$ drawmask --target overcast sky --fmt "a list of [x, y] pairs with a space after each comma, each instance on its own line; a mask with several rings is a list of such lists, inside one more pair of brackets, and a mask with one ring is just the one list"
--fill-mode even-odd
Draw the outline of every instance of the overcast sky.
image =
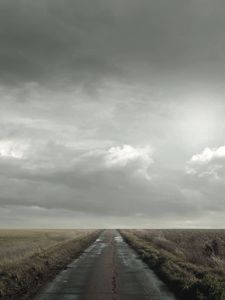
[[221, 227], [225, 227], [225, 67], [225, 0], [219, 0], [21, 0], [0, 0], [0, 227]]

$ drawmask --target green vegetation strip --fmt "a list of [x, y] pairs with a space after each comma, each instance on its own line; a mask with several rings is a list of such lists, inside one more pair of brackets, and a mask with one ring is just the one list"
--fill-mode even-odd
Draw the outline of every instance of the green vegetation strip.
[[187, 262], [181, 259], [175, 255], [165, 250], [154, 247], [153, 243], [140, 238], [130, 230], [120, 230], [120, 232], [126, 242], [132, 246], [142, 258], [169, 287], [177, 296], [179, 299], [196, 300], [225, 300], [225, 274], [222, 272]]
[[72, 239], [57, 243], [57, 244], [41, 251], [40, 250], [28, 257], [24, 257], [23, 259], [14, 260], [13, 263], [5, 264], [0, 271], [0, 299], [18, 299], [30, 299], [45, 282], [51, 279], [71, 261], [76, 258], [90, 245], [94, 242], [100, 233], [100, 231], [87, 231]]

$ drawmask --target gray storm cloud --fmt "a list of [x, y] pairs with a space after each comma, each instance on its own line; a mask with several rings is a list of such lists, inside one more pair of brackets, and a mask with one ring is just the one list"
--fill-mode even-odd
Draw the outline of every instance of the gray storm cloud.
[[37, 81], [44, 82], [65, 80], [80, 81], [84, 84], [90, 84], [107, 77], [116, 76], [125, 76], [131, 72], [133, 76], [143, 76], [148, 79], [161, 78], [171, 75], [170, 81], [177, 80], [181, 74], [185, 77], [180, 80], [191, 80], [191, 74], [195, 80], [202, 76], [203, 80], [216, 81], [224, 74], [224, 41], [223, 37], [224, 19], [224, 1], [183, 1], [173, 0], [169, 2], [164, 0], [154, 1], [108, 1], [96, 0], [92, 1], [84, 0], [73, 1], [43, 0], [39, 1], [29, 0], [1, 0], [0, 6], [1, 50], [0, 58], [1, 68], [1, 78], [7, 82], [18, 82]]
[[225, 50], [225, 1], [195, 0], [191, 1], [179, 0], [138, 1], [130, 0], [39, 0], [0, 0], [0, 188], [0, 226], [93, 227], [224, 227], [224, 138], [225, 126], [224, 122], [225, 104], [224, 100]]

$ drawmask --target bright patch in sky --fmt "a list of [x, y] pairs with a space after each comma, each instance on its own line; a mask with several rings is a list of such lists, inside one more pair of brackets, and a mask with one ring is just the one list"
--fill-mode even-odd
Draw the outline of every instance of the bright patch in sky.
[[4, 140], [0, 141], [0, 156], [4, 158], [8, 158], [21, 159], [25, 158], [25, 153], [28, 147], [28, 146], [22, 143], [8, 140]]
[[148, 166], [153, 162], [153, 161], [150, 155], [152, 151], [151, 150], [149, 146], [143, 147], [138, 147], [136, 148], [129, 145], [124, 145], [121, 147], [119, 146], [115, 147], [111, 147], [108, 151], [106, 158], [106, 163], [108, 167], [116, 165], [121, 166], [125, 166], [130, 163], [135, 161], [139, 161]]
[[192, 156], [191, 161], [191, 162], [198, 163], [207, 163], [215, 159], [225, 158], [225, 146], [223, 146], [216, 148], [211, 148], [213, 149], [208, 148], [208, 147], [203, 150], [200, 154], [196, 154]]

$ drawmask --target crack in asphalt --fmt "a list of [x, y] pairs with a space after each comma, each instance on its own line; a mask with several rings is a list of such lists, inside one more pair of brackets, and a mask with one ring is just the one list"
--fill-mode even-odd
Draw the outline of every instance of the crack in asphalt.
[[112, 291], [114, 295], [114, 299], [112, 300], [116, 300], [117, 288], [117, 279], [116, 262], [116, 247], [114, 238], [112, 238], [112, 243], [113, 251], [112, 258], [113, 262], [113, 266], [112, 271], [113, 269], [112, 280]]

